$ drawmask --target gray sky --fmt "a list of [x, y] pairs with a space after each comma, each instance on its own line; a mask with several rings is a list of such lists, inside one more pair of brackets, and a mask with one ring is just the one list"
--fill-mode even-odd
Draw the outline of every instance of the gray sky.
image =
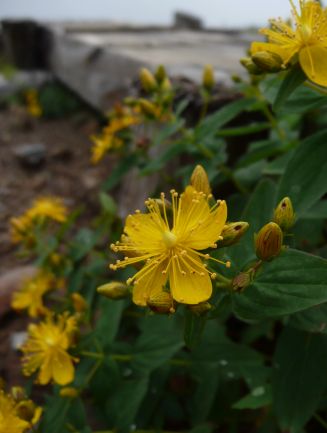
[[193, 12], [201, 17], [207, 26], [247, 26], [253, 24], [260, 25], [265, 24], [268, 18], [280, 16], [285, 17], [289, 16], [290, 7], [289, 0], [159, 0], [51, 0], [0, 0], [0, 18], [9, 17], [24, 17], [55, 20], [60, 19], [97, 19], [139, 23], [167, 24], [171, 22], [173, 11], [178, 10]]

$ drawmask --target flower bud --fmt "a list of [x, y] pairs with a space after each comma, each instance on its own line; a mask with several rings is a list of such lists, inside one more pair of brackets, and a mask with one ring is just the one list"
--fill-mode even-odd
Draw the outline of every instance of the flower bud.
[[207, 195], [211, 194], [211, 190], [209, 181], [208, 176], [205, 170], [201, 165], [197, 165], [193, 171], [190, 182], [196, 191], [205, 193]]
[[155, 73], [155, 77], [159, 85], [162, 84], [167, 77], [166, 71], [164, 66], [163, 65], [159, 65]]
[[193, 313], [196, 315], [200, 316], [206, 314], [212, 307], [212, 305], [208, 302], [201, 302], [201, 303], [194, 305], [188, 305], [188, 309]]
[[79, 392], [76, 388], [72, 387], [65, 387], [60, 389], [59, 394], [61, 397], [74, 398], [78, 397], [79, 393]]
[[76, 292], [71, 294], [71, 298], [72, 300], [73, 306], [76, 312], [81, 313], [87, 310], [88, 307], [87, 302], [83, 296]]
[[255, 239], [256, 254], [258, 258], [264, 261], [269, 261], [276, 257], [280, 254], [282, 248], [283, 238], [283, 234], [281, 228], [275, 222], [270, 222], [261, 228]]
[[110, 299], [114, 300], [118, 300], [123, 299], [129, 296], [130, 292], [128, 287], [125, 283], [119, 282], [114, 281], [109, 283], [102, 285], [97, 288], [97, 292], [102, 295]]
[[244, 272], [239, 273], [241, 274], [236, 275], [232, 281], [232, 289], [237, 292], [241, 292], [247, 287], [250, 285], [253, 279], [254, 272], [253, 269], [249, 269], [251, 270]]
[[19, 402], [16, 406], [16, 412], [19, 418], [28, 422], [31, 422], [34, 418], [37, 407], [31, 400], [24, 400]]
[[268, 72], [278, 72], [282, 69], [283, 65], [283, 59], [277, 54], [272, 52], [266, 51], [261, 51], [254, 53], [251, 57], [254, 63], [257, 67], [263, 71]]
[[209, 92], [211, 92], [214, 87], [215, 83], [214, 72], [212, 65], [208, 64], [207, 66], [206, 64], [203, 70], [202, 83], [202, 84], [205, 89]]
[[27, 396], [25, 391], [24, 388], [23, 388], [19, 386], [15, 386], [11, 388], [11, 394], [13, 398], [16, 402], [19, 402], [23, 400], [26, 400]]
[[240, 63], [247, 69], [249, 73], [255, 75], [259, 75], [263, 73], [263, 72], [253, 61], [250, 57], [245, 57], [240, 59]]
[[141, 98], [138, 100], [138, 104], [140, 109], [143, 114], [152, 118], [157, 118], [158, 116], [158, 111], [156, 105], [150, 101], [146, 100], [148, 99]]
[[142, 68], [140, 71], [140, 72], [139, 76], [142, 87], [146, 92], [151, 93], [156, 89], [157, 84], [155, 78], [151, 72], [146, 68]]
[[293, 208], [292, 203], [289, 197], [284, 197], [280, 202], [276, 208], [274, 212], [274, 216], [273, 221], [277, 224], [279, 225], [282, 230], [282, 231], [286, 232], [290, 230], [294, 224], [295, 220], [295, 214]]
[[239, 221], [241, 222], [234, 222], [226, 224], [223, 229], [221, 235], [223, 239], [218, 242], [218, 246], [221, 247], [226, 247], [234, 244], [238, 242], [248, 229], [250, 225], [246, 222]]
[[173, 298], [170, 293], [163, 291], [162, 292], [153, 294], [148, 298], [147, 303], [148, 307], [154, 312], [160, 314], [173, 314], [175, 311], [175, 304]]

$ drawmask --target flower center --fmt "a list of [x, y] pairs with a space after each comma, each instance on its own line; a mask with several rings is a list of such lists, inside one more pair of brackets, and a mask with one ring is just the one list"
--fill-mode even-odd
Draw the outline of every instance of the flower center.
[[174, 234], [170, 231], [165, 231], [163, 234], [163, 241], [165, 245], [167, 248], [171, 248], [175, 246], [177, 241], [177, 238], [175, 234]]
[[301, 32], [302, 38], [305, 43], [308, 43], [312, 35], [312, 27], [308, 25], [302, 25], [301, 28]]

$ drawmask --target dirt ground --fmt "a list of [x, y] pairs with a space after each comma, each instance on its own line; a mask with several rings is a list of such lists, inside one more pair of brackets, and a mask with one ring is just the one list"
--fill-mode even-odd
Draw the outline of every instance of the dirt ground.
[[[12, 339], [14, 334], [26, 329], [27, 318], [23, 315], [18, 316], [10, 310], [10, 300], [13, 292], [26, 271], [28, 264], [17, 257], [17, 247], [11, 243], [9, 228], [9, 221], [12, 216], [18, 216], [27, 209], [35, 198], [41, 196], [54, 195], [63, 198], [68, 207], [72, 209], [82, 204], [85, 206], [84, 222], [94, 214], [98, 205], [98, 199], [97, 194], [98, 186], [108, 175], [108, 160], [96, 166], [92, 166], [90, 162], [90, 135], [97, 131], [98, 125], [96, 119], [89, 113], [79, 113], [70, 118], [50, 120], [30, 118], [22, 108], [15, 107], [0, 110], [0, 375], [11, 385], [21, 383], [22, 379], [20, 372], [19, 359], [19, 353], [13, 348]], [[44, 144], [44, 158], [39, 164], [28, 166], [17, 154], [17, 150], [27, 144]]]

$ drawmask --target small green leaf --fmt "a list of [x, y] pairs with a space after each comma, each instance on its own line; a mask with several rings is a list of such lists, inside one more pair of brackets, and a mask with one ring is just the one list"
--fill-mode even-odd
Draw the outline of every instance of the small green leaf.
[[306, 76], [300, 66], [297, 64], [291, 69], [283, 80], [281, 85], [279, 89], [275, 100], [273, 106], [273, 111], [278, 111], [284, 103], [294, 91], [297, 88], [306, 80]]
[[327, 360], [327, 337], [323, 335], [317, 335], [304, 333], [287, 327], [279, 338], [274, 359], [274, 371], [272, 384], [273, 398], [273, 406], [279, 423], [282, 430], [292, 433], [297, 433], [305, 424], [317, 409], [320, 400], [327, 384], [326, 366]]
[[191, 349], [195, 348], [201, 340], [201, 337], [207, 320], [206, 316], [198, 316], [194, 314], [189, 310], [185, 310], [185, 321], [184, 336], [185, 344]]
[[297, 215], [301, 215], [307, 211], [313, 205], [327, 192], [326, 174], [327, 170], [327, 129], [315, 134], [302, 141], [296, 150], [293, 156], [287, 164], [285, 172], [280, 181], [277, 200], [279, 200], [286, 196], [290, 197], [292, 201], [294, 209]]
[[113, 198], [109, 195], [104, 192], [100, 192], [99, 197], [101, 205], [104, 211], [110, 215], [115, 215], [117, 211], [117, 206]]
[[243, 293], [239, 294], [233, 294], [233, 298], [234, 312], [241, 318], [249, 320], [258, 320], [268, 318], [276, 318], [285, 315], [291, 314], [309, 308], [327, 301], [327, 292], [326, 288], [327, 274], [327, 261], [319, 257], [295, 250], [289, 250], [284, 252], [270, 263], [265, 263], [264, 267], [251, 286], [247, 287]]

